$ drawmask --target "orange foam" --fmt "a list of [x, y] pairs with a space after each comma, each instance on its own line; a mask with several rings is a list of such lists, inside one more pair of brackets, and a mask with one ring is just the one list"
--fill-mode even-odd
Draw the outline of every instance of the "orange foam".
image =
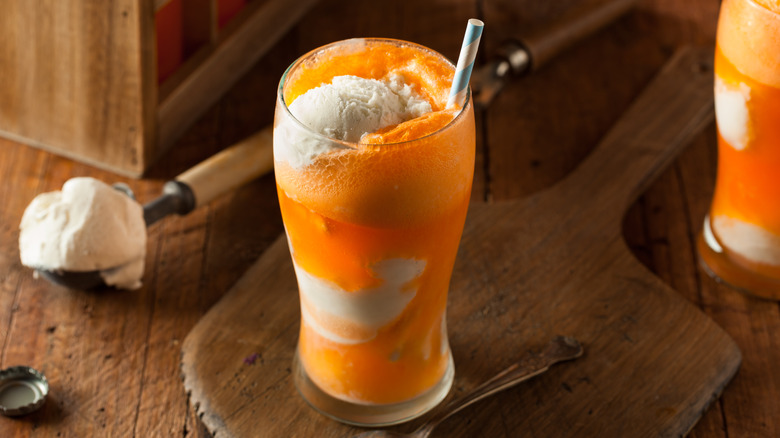
[[[462, 143], [464, 138], [474, 138], [473, 121], [464, 121], [456, 126], [450, 125], [434, 137], [425, 137], [412, 143], [404, 143], [385, 146], [361, 145], [358, 150], [335, 151], [320, 155], [305, 169], [297, 170], [282, 162], [274, 163], [278, 183], [286, 193], [310, 209], [320, 212], [324, 218], [367, 226], [390, 227], [403, 227], [431, 219], [437, 212], [449, 209], [470, 191], [473, 162], [467, 157], [475, 152], [453, 149], [452, 145]], [[463, 118], [474, 118], [470, 110]]]
[[760, 1], [763, 7], [751, 0], [724, 0], [721, 6], [720, 16], [718, 26], [717, 45], [723, 53], [738, 69], [741, 73], [750, 77], [754, 80], [773, 87], [780, 88], [780, 50], [778, 50], [778, 41], [780, 41], [780, 16], [777, 11], [778, 0], [764, 0]]
[[409, 141], [429, 135], [441, 129], [449, 123], [457, 114], [458, 109], [444, 110], [429, 113], [415, 119], [393, 126], [388, 127], [371, 134], [366, 135], [361, 141], [361, 143], [370, 144], [382, 144], [399, 143]]
[[367, 43], [363, 40], [355, 39], [346, 44], [325, 49], [318, 53], [314, 52], [314, 57], [294, 71], [285, 81], [284, 98], [288, 106], [300, 95], [323, 84], [330, 83], [335, 76], [352, 75], [368, 79], [385, 80], [392, 74], [403, 74], [405, 84], [411, 84], [420, 96], [431, 103], [434, 111], [444, 110], [454, 71], [452, 66], [442, 62], [438, 54], [424, 50], [411, 50], [406, 46], [399, 46], [391, 41]]
[[771, 11], [780, 14], [780, 0], [753, 0], [757, 3], [761, 5]]

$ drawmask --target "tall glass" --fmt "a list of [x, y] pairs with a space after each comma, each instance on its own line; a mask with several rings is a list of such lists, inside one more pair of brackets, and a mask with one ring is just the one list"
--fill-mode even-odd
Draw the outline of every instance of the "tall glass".
[[337, 75], [379, 72], [389, 63], [411, 54], [418, 66], [405, 72], [406, 76], [419, 74], [423, 80], [449, 84], [455, 67], [441, 55], [417, 44], [393, 40], [361, 39], [337, 42], [312, 51], [292, 64], [281, 79], [277, 98], [274, 137], [275, 170], [280, 206], [299, 287], [302, 317], [293, 378], [302, 397], [319, 412], [343, 422], [360, 425], [389, 425], [415, 418], [439, 403], [447, 395], [455, 373], [447, 337], [445, 310], [449, 283], [470, 197], [473, 174], [475, 143], [474, 113], [470, 98], [462, 110], [434, 111], [423, 118], [449, 117], [451, 121], [429, 133], [412, 131], [411, 138], [377, 144], [352, 143], [329, 138], [306, 127], [293, 116], [288, 107], [297, 96]]
[[718, 130], [718, 173], [713, 201], [698, 243], [700, 257], [705, 267], [712, 275], [737, 288], [754, 295], [774, 299], [780, 299], [780, 13], [780, 4], [771, 0], [723, 0], [718, 25], [715, 65], [715, 101]]

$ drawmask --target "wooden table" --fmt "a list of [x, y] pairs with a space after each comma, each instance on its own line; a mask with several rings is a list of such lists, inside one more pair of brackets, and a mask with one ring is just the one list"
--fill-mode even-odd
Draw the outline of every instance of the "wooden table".
[[[504, 39], [545, 23], [582, 0], [539, 2], [531, 0], [453, 0], [438, 3], [413, 0], [379, 2], [323, 0], [215, 106], [143, 180], [129, 180], [16, 143], [0, 139], [0, 292], [0, 367], [27, 364], [45, 372], [52, 386], [48, 402], [40, 412], [17, 419], [0, 418], [0, 436], [103, 436], [207, 436], [189, 405], [179, 377], [180, 343], [202, 314], [214, 304], [282, 231], [273, 178], [269, 175], [184, 217], [170, 218], [150, 227], [145, 283], [141, 290], [89, 292], [67, 290], [33, 278], [30, 270], [20, 265], [18, 250], [18, 225], [24, 208], [37, 193], [58, 189], [71, 176], [92, 176], [108, 182], [126, 181], [143, 203], [159, 195], [163, 181], [272, 121], [276, 84], [284, 68], [301, 53], [330, 41], [357, 36], [384, 36], [413, 40], [456, 58], [466, 18], [477, 16], [487, 23], [479, 58], [483, 63]], [[719, 3], [715, 0], [644, 0], [626, 18], [563, 55], [537, 74], [511, 83], [489, 109], [478, 114], [477, 164], [472, 200], [476, 203], [527, 196], [560, 180], [583, 159], [669, 57], [681, 44], [713, 45]], [[635, 203], [625, 215], [624, 235], [637, 258], [725, 329], [743, 351], [743, 366], [720, 398], [709, 407], [690, 435], [696, 437], [780, 437], [780, 312], [779, 303], [751, 298], [713, 281], [697, 265], [694, 242], [711, 197], [717, 159], [715, 125], [710, 125], [654, 184]]]

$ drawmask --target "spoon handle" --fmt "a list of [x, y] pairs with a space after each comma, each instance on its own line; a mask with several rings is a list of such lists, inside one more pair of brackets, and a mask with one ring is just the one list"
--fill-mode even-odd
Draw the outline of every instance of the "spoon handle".
[[434, 415], [424, 424], [414, 432], [413, 437], [424, 438], [428, 436], [436, 426], [449, 417], [470, 405], [494, 394], [514, 386], [546, 371], [551, 366], [556, 363], [580, 357], [583, 353], [583, 349], [578, 341], [571, 337], [559, 336], [552, 340], [541, 353], [529, 353], [494, 377], [480, 385], [465, 396], [452, 402]]

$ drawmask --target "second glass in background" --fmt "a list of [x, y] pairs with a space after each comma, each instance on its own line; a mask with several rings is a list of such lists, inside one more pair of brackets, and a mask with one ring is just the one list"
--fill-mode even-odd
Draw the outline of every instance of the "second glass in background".
[[780, 13], [769, 9], [774, 6], [765, 0], [724, 0], [721, 6], [718, 28], [715, 67], [715, 101], [718, 130], [718, 163], [716, 187], [711, 207], [698, 242], [699, 254], [707, 271], [717, 278], [745, 292], [765, 298], [780, 299], [780, 45]]

